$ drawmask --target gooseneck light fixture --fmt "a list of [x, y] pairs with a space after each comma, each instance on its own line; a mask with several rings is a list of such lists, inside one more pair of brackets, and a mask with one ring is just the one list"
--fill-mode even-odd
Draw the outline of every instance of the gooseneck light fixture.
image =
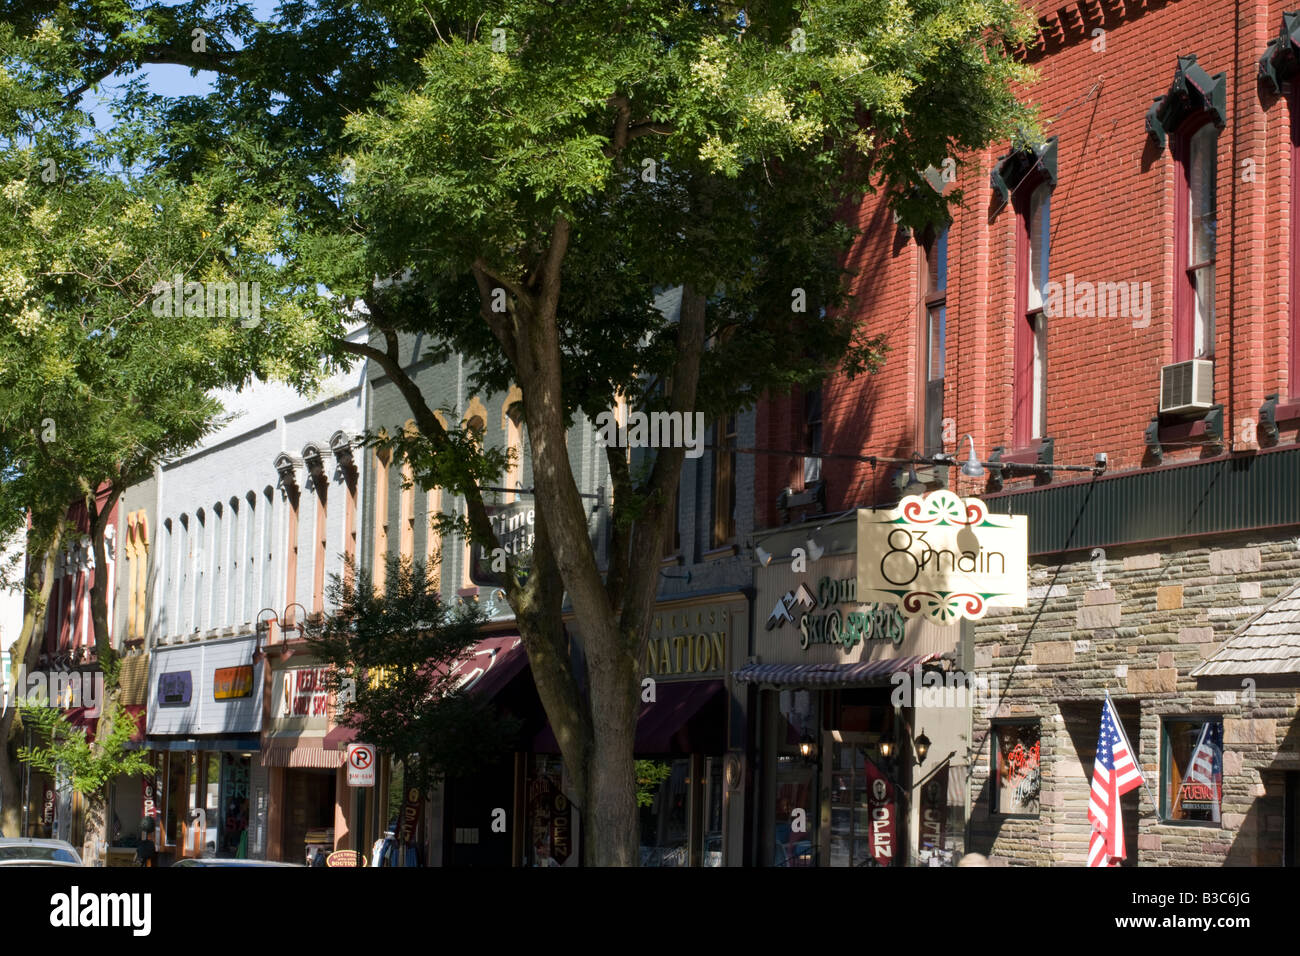
[[969, 458], [961, 465], [961, 472], [963, 476], [974, 478], [985, 477], [986, 470], [977, 458], [975, 451], [973, 437], [969, 434], [964, 436], [969, 442]]

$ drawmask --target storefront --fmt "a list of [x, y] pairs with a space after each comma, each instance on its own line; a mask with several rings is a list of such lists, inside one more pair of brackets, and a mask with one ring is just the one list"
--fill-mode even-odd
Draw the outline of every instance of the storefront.
[[318, 851], [327, 855], [337, 849], [352, 849], [348, 815], [350, 794], [346, 785], [345, 750], [332, 739], [327, 745], [327, 736], [332, 728], [333, 703], [328, 684], [328, 668], [300, 651], [279, 656], [271, 662], [270, 709], [265, 724], [260, 763], [266, 770], [269, 791], [277, 796], [269, 822], [268, 859], [285, 862], [308, 863]]
[[[749, 633], [748, 600], [740, 593], [712, 593], [686, 596], [656, 604], [644, 648], [643, 679], [634, 750], [638, 771], [640, 865], [651, 867], [740, 865], [744, 840], [744, 795], [741, 779], [745, 741], [745, 711], [732, 695], [730, 662], [744, 659]], [[528, 865], [577, 865], [579, 856], [564, 788], [566, 781], [555, 738], [548, 727], [537, 736], [528, 759], [525, 805]]]
[[[257, 638], [249, 636], [154, 649], [150, 664], [147, 746], [156, 753], [153, 797], [158, 824], [155, 840], [163, 864], [182, 857], [255, 857], [260, 849], [249, 832], [265, 799], [265, 784], [255, 760], [261, 746], [263, 660], [255, 659]], [[142, 784], [142, 801], [149, 801], [149, 780]]]
[[963, 675], [961, 625], [939, 625], [923, 618], [905, 620], [897, 604], [864, 603], [857, 599], [857, 517], [850, 515], [816, 529], [786, 529], [759, 537], [759, 546], [774, 556], [769, 565], [756, 568], [755, 657], [733, 673], [738, 683], [757, 689], [755, 794], [759, 811], [755, 826], [758, 866], [869, 866], [942, 865], [960, 854], [965, 821], [971, 705], [979, 694]]

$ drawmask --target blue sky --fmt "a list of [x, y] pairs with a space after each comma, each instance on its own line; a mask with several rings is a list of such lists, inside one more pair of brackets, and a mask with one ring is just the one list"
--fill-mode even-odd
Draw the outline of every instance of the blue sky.
[[[142, 68], [139, 75], [146, 77], [153, 92], [166, 96], [202, 95], [212, 91], [215, 74], [201, 72], [194, 76], [188, 67], [168, 65], [149, 65]], [[99, 103], [91, 109], [98, 126], [103, 129], [112, 122], [105, 104], [112, 94], [124, 81], [124, 77], [114, 77], [102, 84], [98, 97]], [[274, 14], [278, 4], [277, 0], [252, 0], [251, 5], [256, 16], [264, 20], [274, 19]]]

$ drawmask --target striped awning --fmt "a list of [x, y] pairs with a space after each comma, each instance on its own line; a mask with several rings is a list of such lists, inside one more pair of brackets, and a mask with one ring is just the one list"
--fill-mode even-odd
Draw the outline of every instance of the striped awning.
[[794, 688], [841, 688], [871, 686], [886, 683], [892, 674], [911, 671], [924, 664], [939, 659], [939, 653], [926, 654], [853, 663], [767, 664], [752, 664], [733, 672], [734, 679], [741, 683], [777, 685]]
[[261, 752], [261, 766], [299, 768], [336, 769], [343, 766], [346, 755], [344, 750], [326, 748], [324, 736], [293, 736], [292, 738], [282, 739], [270, 738]]

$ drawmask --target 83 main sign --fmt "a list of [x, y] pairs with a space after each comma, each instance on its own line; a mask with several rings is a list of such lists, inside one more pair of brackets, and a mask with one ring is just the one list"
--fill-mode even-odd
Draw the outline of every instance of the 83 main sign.
[[886, 512], [858, 511], [858, 600], [898, 603], [907, 617], [928, 617], [940, 624], [950, 624], [961, 618], [982, 618], [990, 606], [1025, 607], [1027, 603], [1027, 516], [990, 514], [980, 499], [963, 499], [945, 489], [923, 496], [906, 496], [896, 509]]

